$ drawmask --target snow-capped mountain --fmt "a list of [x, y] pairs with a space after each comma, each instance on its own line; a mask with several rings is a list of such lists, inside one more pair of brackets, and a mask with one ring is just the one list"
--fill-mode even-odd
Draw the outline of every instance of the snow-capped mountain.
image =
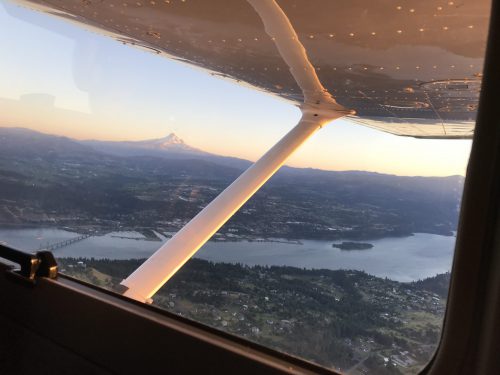
[[129, 145], [127, 146], [142, 148], [160, 150], [180, 152], [193, 152], [198, 153], [203, 151], [192, 147], [188, 145], [180, 138], [174, 133], [171, 133], [167, 136], [162, 138], [142, 141], [130, 142], [118, 142], [121, 143]]
[[90, 146], [99, 151], [124, 156], [135, 156], [140, 155], [161, 156], [158, 154], [174, 154], [195, 155], [208, 154], [203, 151], [188, 145], [174, 133], [171, 133], [163, 138], [140, 141], [95, 141], [97, 140], [82, 141], [81, 143]]

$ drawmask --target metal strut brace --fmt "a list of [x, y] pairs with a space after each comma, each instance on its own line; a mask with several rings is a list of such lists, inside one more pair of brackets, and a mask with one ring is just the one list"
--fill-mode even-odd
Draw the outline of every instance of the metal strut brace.
[[266, 32], [273, 38], [280, 54], [289, 67], [304, 96], [304, 102], [301, 108], [302, 116], [298, 124], [254, 164], [239, 177], [128, 277], [121, 284], [124, 290], [123, 295], [144, 302], [151, 302], [151, 298], [210, 238], [223, 224], [227, 222], [242, 205], [282, 166], [289, 156], [313, 134], [326, 123], [354, 112], [339, 105], [321, 84], [312, 65], [309, 61], [305, 50], [285, 13], [274, 0], [247, 0], [263, 20]]

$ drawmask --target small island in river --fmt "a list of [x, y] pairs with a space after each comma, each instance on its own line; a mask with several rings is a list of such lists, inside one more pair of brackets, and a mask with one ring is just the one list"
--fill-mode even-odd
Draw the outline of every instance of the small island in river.
[[369, 243], [353, 242], [343, 242], [341, 243], [336, 243], [332, 244], [332, 247], [341, 249], [342, 250], [365, 250], [370, 249], [374, 247], [375, 246]]

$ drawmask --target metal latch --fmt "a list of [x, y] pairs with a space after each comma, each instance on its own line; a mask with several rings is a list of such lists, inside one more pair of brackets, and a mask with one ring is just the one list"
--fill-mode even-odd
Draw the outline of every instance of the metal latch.
[[7, 275], [13, 278], [17, 281], [34, 285], [37, 277], [45, 277], [53, 279], [57, 277], [58, 270], [57, 263], [53, 255], [50, 251], [40, 251], [34, 254], [25, 252], [2, 245], [0, 245], [0, 258], [3, 258], [18, 265], [21, 268], [12, 268], [7, 271]]

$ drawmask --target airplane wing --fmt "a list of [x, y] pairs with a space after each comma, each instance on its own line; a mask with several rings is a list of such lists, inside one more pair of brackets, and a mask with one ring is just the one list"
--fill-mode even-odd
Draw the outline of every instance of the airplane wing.
[[[424, 0], [414, 4], [397, 4], [391, 1], [375, 2], [364, 0], [313, 0], [299, 2], [279, 1], [280, 5], [294, 27], [322, 84], [341, 106], [355, 110], [357, 115], [348, 117], [356, 123], [394, 134], [422, 138], [472, 138], [481, 82], [481, 73], [485, 49], [490, 3], [485, 0], [456, 4], [452, 2], [438, 3], [432, 0]], [[115, 2], [68, 0], [25, 0], [16, 2], [60, 16], [128, 44], [202, 68], [213, 74], [245, 84], [300, 105], [304, 100], [302, 93], [271, 37], [265, 32], [261, 18], [246, 0], [227, 0], [201, 1], [187, 0]]]

